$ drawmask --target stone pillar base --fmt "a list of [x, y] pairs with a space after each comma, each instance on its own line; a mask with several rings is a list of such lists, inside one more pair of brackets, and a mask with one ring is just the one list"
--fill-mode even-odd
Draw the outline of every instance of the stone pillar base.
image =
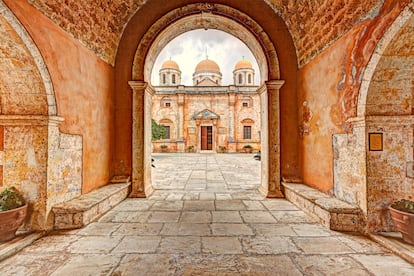
[[179, 153], [185, 152], [185, 141], [183, 140], [178, 140], [177, 143], [177, 152], [181, 152]]
[[235, 142], [228, 142], [227, 151], [227, 152], [232, 153], [238, 152], [237, 151], [237, 143]]

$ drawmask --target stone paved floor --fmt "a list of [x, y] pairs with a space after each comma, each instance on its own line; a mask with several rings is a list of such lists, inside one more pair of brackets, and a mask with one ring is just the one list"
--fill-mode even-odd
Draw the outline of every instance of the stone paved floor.
[[[43, 238], [16, 255], [0, 263], [0, 275], [215, 275], [414, 275], [414, 266], [406, 262], [365, 237], [330, 231], [318, 224], [286, 200], [278, 199], [264, 199], [253, 189], [261, 177], [257, 174], [260, 164], [249, 155], [166, 155], [156, 155], [154, 174], [157, 178], [157, 192], [149, 199], [127, 199], [98, 220], [83, 229], [56, 233]], [[250, 165], [257, 169], [252, 171]], [[165, 168], [171, 173], [163, 172]]]

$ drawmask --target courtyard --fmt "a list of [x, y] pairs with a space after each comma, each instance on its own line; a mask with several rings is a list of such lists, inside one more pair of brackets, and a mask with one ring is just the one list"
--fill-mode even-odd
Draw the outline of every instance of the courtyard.
[[0, 275], [340, 275], [414, 275], [414, 266], [388, 251], [366, 237], [356, 234], [331, 231], [321, 225], [285, 199], [265, 199], [257, 191], [260, 181], [260, 162], [253, 159], [253, 154], [154, 154], [153, 182], [156, 190], [149, 199], [128, 198], [98, 220], [79, 230], [58, 231], [42, 238], [15, 255], [0, 263]]

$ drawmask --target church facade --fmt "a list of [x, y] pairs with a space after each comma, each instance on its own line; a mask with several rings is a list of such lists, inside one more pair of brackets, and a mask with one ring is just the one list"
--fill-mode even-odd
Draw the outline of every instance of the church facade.
[[233, 85], [222, 86], [222, 74], [217, 63], [208, 58], [198, 63], [193, 74], [193, 86], [185, 86], [181, 84], [181, 72], [177, 63], [171, 60], [164, 62], [159, 72], [159, 86], [154, 87], [155, 93], [152, 99], [152, 118], [157, 123], [164, 126], [167, 130], [165, 139], [152, 141], [152, 151], [157, 152], [239, 152], [260, 151], [260, 98], [256, 91], [258, 87], [254, 85], [254, 70], [250, 62], [244, 59], [236, 63], [233, 72]]

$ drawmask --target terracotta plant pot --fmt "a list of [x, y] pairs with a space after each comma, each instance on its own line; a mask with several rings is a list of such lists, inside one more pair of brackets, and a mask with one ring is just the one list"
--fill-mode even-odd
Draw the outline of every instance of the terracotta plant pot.
[[394, 223], [394, 225], [397, 231], [401, 232], [403, 240], [408, 243], [410, 244], [414, 244], [414, 214], [412, 213], [404, 212], [396, 209], [390, 206], [389, 208], [391, 217]]
[[26, 217], [27, 211], [27, 204], [24, 205], [24, 206], [10, 210], [6, 211], [0, 212], [0, 242], [4, 242], [13, 239], [17, 230], [23, 223]]

